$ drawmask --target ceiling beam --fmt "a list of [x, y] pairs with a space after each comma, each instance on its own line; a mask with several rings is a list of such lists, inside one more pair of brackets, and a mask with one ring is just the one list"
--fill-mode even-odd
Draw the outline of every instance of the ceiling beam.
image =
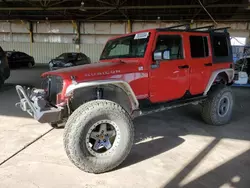
[[[196, 8], [200, 8], [200, 5], [157, 5], [155, 6], [123, 6], [119, 7], [120, 10], [137, 9], [183, 9]], [[75, 6], [77, 7], [50, 7], [46, 8], [38, 7], [0, 7], [0, 10], [9, 10], [22, 11], [27, 10], [25, 11], [49, 10], [66, 10], [64, 9], [71, 10], [75, 10], [80, 9], [80, 6]], [[247, 6], [244, 4], [209, 4], [211, 5], [207, 5], [206, 8], [227, 7], [240, 7], [244, 8]], [[84, 7], [85, 10], [103, 10], [112, 9], [115, 7], [109, 6], [104, 6], [102, 7]]]

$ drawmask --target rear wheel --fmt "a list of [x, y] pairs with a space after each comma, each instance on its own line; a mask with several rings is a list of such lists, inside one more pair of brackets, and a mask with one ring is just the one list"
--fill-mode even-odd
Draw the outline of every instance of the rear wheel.
[[66, 123], [64, 135], [64, 144], [66, 152], [70, 160], [79, 168], [84, 171], [92, 173], [102, 173], [113, 169], [123, 162], [129, 153], [133, 144], [134, 134], [134, 127], [131, 119], [127, 112], [119, 105], [113, 102], [105, 100], [96, 100], [85, 103], [75, 110]]
[[217, 126], [229, 123], [230, 119], [231, 121], [233, 107], [234, 101], [234, 99], [232, 91], [230, 87], [223, 85], [217, 85], [219, 86], [214, 86], [208, 94], [208, 99], [203, 103], [202, 108], [202, 117], [205, 122], [212, 125], [217, 125]]
[[32, 68], [33, 66], [32, 62], [28, 62], [28, 68]]

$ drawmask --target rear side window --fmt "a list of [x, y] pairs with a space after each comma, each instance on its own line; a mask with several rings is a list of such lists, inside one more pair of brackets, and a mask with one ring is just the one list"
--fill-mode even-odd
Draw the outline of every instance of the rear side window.
[[228, 56], [228, 48], [227, 41], [226, 37], [222, 36], [214, 36], [213, 39], [214, 55], [215, 57], [219, 57]]
[[27, 57], [27, 54], [23, 53], [19, 53], [19, 56], [22, 57]]
[[200, 58], [209, 56], [208, 44], [207, 37], [205, 36], [190, 36], [190, 43], [191, 57], [194, 58]]

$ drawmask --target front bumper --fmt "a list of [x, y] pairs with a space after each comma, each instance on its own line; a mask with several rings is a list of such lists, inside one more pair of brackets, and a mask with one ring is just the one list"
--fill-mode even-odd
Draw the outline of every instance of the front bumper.
[[[39, 102], [37, 102], [40, 98], [41, 100], [41, 95], [39, 96], [34, 95], [35, 91], [34, 89], [31, 93], [31, 95], [28, 95], [28, 92], [22, 86], [18, 85], [17, 84], [16, 89], [17, 93], [20, 99], [20, 102], [16, 103], [16, 106], [19, 106], [22, 110], [27, 112], [29, 114], [40, 123], [51, 123], [58, 122], [62, 120], [62, 114], [63, 108], [61, 107], [53, 107], [47, 104], [42, 106], [41, 108], [41, 104], [39, 107]], [[36, 90], [36, 93], [40, 93], [37, 91], [42, 91], [40, 90]], [[43, 101], [45, 100], [42, 97]], [[33, 96], [32, 98], [31, 100], [31, 96]]]

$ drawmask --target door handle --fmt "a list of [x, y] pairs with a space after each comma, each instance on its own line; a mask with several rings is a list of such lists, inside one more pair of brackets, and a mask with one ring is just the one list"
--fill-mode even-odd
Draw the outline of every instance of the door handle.
[[185, 65], [181, 66], [178, 66], [179, 69], [185, 69], [189, 68], [189, 65]]
[[212, 66], [212, 63], [205, 63], [204, 66]]

